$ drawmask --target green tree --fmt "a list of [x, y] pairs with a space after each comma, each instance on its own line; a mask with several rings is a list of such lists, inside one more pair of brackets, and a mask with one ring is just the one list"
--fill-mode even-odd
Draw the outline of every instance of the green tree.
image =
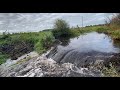
[[69, 36], [70, 34], [70, 28], [68, 23], [64, 20], [60, 19], [56, 19], [54, 24], [54, 28], [52, 32], [53, 32], [53, 34], [56, 38]]

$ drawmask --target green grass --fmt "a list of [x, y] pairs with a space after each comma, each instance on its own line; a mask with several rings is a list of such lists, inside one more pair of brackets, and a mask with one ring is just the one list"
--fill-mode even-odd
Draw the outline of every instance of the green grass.
[[6, 61], [8, 57], [9, 56], [5, 54], [1, 54], [0, 52], [0, 65]]
[[111, 37], [115, 40], [120, 40], [120, 29], [118, 30], [112, 30], [108, 32]]
[[92, 32], [105, 33], [109, 31], [109, 30], [110, 29], [105, 26], [90, 26], [90, 27], [76, 28], [72, 28], [71, 31], [74, 37], [75, 36], [80, 36], [78, 35], [83, 34], [87, 33]]
[[120, 28], [116, 27], [118, 29], [107, 27], [109, 26], [92, 26], [90, 27], [76, 28], [71, 29], [71, 31], [73, 34], [75, 36], [86, 33], [93, 32], [104, 33], [110, 36], [112, 36], [110, 37], [116, 40], [120, 40]]
[[99, 29], [101, 29], [102, 32], [102, 30], [108, 28], [105, 26], [91, 26], [89, 27], [85, 27], [81, 28], [83, 27], [77, 28], [73, 28], [73, 30], [80, 30], [82, 34], [83, 33], [86, 33], [96, 31]]

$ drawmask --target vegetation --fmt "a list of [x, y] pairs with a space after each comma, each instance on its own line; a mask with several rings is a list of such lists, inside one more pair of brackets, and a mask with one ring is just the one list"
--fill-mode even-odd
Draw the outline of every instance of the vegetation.
[[0, 35], [0, 53], [1, 51], [0, 56], [0, 64], [4, 63], [6, 60], [6, 58], [16, 59], [20, 56], [24, 54], [34, 50], [38, 52], [40, 54], [48, 50], [54, 41], [54, 37], [50, 31], [44, 31], [42, 32], [41, 32], [37, 33], [39, 32], [25, 33], [18, 33], [6, 35], [7, 34]]
[[53, 28], [52, 32], [55, 37], [55, 38], [64, 37], [70, 36], [70, 29], [69, 25], [66, 21], [61, 19], [57, 19], [54, 24], [54, 30]]
[[116, 40], [120, 40], [120, 13], [115, 14], [117, 15], [113, 15], [113, 17], [107, 21], [106, 22], [107, 27], [111, 30], [108, 32], [111, 37]]
[[120, 42], [120, 30], [113, 30], [108, 32], [111, 37], [115, 40], [119, 40]]
[[8, 57], [8, 55], [4, 54], [3, 55], [0, 51], [0, 64], [4, 63]]
[[51, 33], [51, 35], [47, 35], [43, 38], [39, 39], [41, 40], [35, 44], [35, 49], [34, 47], [35, 51], [36, 51], [40, 54], [41, 54], [47, 50], [52, 46], [55, 39], [54, 38], [52, 35]]
[[102, 70], [101, 70], [105, 77], [120, 77], [120, 73], [117, 72], [119, 71], [117, 71], [115, 66], [111, 63], [110, 63], [109, 67], [104, 66], [103, 68], [102, 66]]

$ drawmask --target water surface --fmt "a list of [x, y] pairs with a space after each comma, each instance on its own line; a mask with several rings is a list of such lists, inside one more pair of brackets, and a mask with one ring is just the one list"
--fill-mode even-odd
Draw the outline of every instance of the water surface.
[[110, 37], [102, 33], [92, 32], [91, 33], [87, 33], [83, 35], [81, 35], [78, 37], [66, 40], [63, 40], [63, 43], [54, 48], [51, 52], [52, 53], [49, 53], [48, 57], [52, 58], [58, 62], [69, 62], [77, 64], [81, 64], [83, 61], [83, 63], [88, 61], [88, 62], [100, 59], [103, 60], [108, 58], [112, 56], [113, 53], [120, 53], [120, 46], [119, 46], [120, 44], [117, 43], [117, 46], [114, 42]]

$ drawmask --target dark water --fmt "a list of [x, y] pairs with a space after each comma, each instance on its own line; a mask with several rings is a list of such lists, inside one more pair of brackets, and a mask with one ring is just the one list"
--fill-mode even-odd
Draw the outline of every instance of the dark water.
[[116, 42], [114, 41], [108, 36], [104, 34], [100, 34], [96, 32], [90, 32], [92, 33], [88, 33], [84, 35], [81, 35], [78, 37], [70, 39], [64, 39], [62, 40], [62, 44], [59, 45], [52, 50], [48, 55], [49, 58], [51, 58], [60, 63], [63, 63], [68, 62], [73, 63], [79, 65], [83, 65], [87, 63], [90, 63], [91, 61], [100, 60], [105, 60], [112, 56], [114, 52], [115, 53], [120, 53], [120, 42]]

